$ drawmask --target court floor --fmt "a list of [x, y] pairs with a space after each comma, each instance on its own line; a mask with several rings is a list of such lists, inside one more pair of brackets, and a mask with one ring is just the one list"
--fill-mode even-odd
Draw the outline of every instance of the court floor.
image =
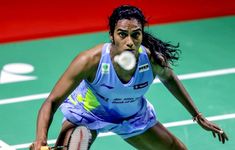
[[[204, 130], [191, 121], [191, 116], [182, 106], [167, 90], [157, 79], [150, 88], [146, 96], [156, 109], [159, 121], [165, 125], [168, 129], [185, 143], [190, 150], [235, 150], [235, 63], [235, 15], [228, 17], [223, 17], [183, 22], [152, 26], [146, 29], [160, 38], [165, 41], [169, 41], [173, 44], [180, 43], [182, 54], [178, 65], [173, 67], [175, 72], [179, 77], [194, 100], [195, 104], [204, 115], [224, 129], [227, 133], [230, 140], [225, 144], [221, 144], [218, 140], [213, 138], [212, 134]], [[14, 149], [27, 149], [28, 145], [33, 141], [35, 137], [36, 119], [39, 108], [57, 80], [66, 68], [72, 59], [80, 52], [90, 48], [101, 42], [109, 42], [108, 36], [108, 32], [96, 32], [98, 33], [68, 36], [5, 44], [0, 45], [0, 131], [0, 140], [11, 146]], [[119, 137], [110, 133], [99, 135], [91, 150], [130, 150], [134, 149]], [[62, 117], [61, 113], [57, 111], [50, 129], [48, 138], [49, 143], [53, 144], [60, 129]], [[0, 150], [4, 150], [4, 147], [0, 145]]]

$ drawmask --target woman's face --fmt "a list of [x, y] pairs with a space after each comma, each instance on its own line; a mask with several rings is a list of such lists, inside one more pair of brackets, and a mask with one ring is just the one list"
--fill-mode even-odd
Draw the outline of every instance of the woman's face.
[[137, 58], [138, 54], [138, 50], [142, 42], [143, 37], [142, 32], [142, 25], [135, 19], [121, 19], [123, 20], [119, 20], [116, 25], [114, 31], [113, 36], [110, 37], [113, 42], [113, 45], [115, 49], [115, 53], [118, 54], [119, 54], [124, 51], [130, 51], [134, 53]]

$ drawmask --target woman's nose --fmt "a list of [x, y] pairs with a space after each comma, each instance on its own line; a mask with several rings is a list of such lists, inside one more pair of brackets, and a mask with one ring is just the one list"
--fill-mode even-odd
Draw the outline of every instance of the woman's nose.
[[132, 48], [134, 44], [133, 43], [133, 39], [132, 41], [131, 37], [128, 37], [128, 39], [127, 44], [128, 48]]

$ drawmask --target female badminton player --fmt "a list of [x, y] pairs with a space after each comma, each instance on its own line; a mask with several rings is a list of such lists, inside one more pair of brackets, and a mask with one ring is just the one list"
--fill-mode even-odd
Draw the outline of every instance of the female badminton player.
[[[145, 31], [144, 27], [147, 22], [142, 12], [139, 8], [128, 5], [124, 5], [115, 9], [109, 18], [109, 27], [110, 43], [101, 44], [94, 47], [79, 54], [71, 63], [67, 69], [58, 81], [39, 111], [37, 124], [36, 139], [30, 149], [39, 150], [41, 146], [47, 145], [47, 134], [55, 112], [59, 106], [64, 116], [61, 132], [57, 140], [56, 146], [66, 146], [74, 129], [81, 127], [87, 127], [76, 134], [80, 136], [80, 141], [89, 143], [85, 150], [89, 147], [96, 138], [98, 133], [107, 132], [113, 132], [120, 136], [128, 143], [137, 149], [150, 150], [187, 150], [186, 146], [175, 136], [166, 129], [157, 118], [154, 108], [148, 100], [144, 96], [156, 75], [166, 87], [187, 110], [202, 128], [212, 132], [214, 136], [218, 136], [220, 141], [224, 143], [228, 138], [224, 131], [216, 125], [204, 118], [193, 102], [190, 96], [182, 84], [174, 73], [171, 67], [179, 57], [179, 51], [178, 47], [162, 41], [153, 36]], [[90, 140], [84, 139], [85, 135], [90, 134]]]

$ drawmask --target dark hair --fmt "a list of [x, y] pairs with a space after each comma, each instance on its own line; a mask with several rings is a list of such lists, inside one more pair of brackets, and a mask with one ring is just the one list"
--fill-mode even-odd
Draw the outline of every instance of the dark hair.
[[123, 5], [119, 7], [115, 9], [114, 9], [112, 14], [109, 18], [109, 33], [112, 37], [113, 36], [115, 27], [118, 21], [122, 19], [136, 19], [142, 26], [143, 36], [142, 45], [143, 45], [150, 50], [151, 54], [151, 55], [157, 63], [163, 67], [167, 67], [168, 62], [174, 65], [174, 62], [179, 59], [179, 54], [180, 50], [178, 49], [179, 45], [179, 44], [175, 46], [168, 43], [162, 41], [155, 37], [151, 34], [144, 31], [144, 27], [147, 22], [146, 18], [145, 17], [140, 9], [134, 6], [127, 5]]
[[118, 21], [124, 19], [130, 19], [134, 18], [135, 19], [142, 25], [142, 29], [144, 29], [144, 26], [147, 22], [144, 15], [143, 14], [139, 9], [133, 6], [127, 5], [123, 5], [115, 9], [114, 10], [112, 14], [109, 18], [109, 29], [110, 29], [109, 31], [110, 35], [113, 35], [115, 27]]

